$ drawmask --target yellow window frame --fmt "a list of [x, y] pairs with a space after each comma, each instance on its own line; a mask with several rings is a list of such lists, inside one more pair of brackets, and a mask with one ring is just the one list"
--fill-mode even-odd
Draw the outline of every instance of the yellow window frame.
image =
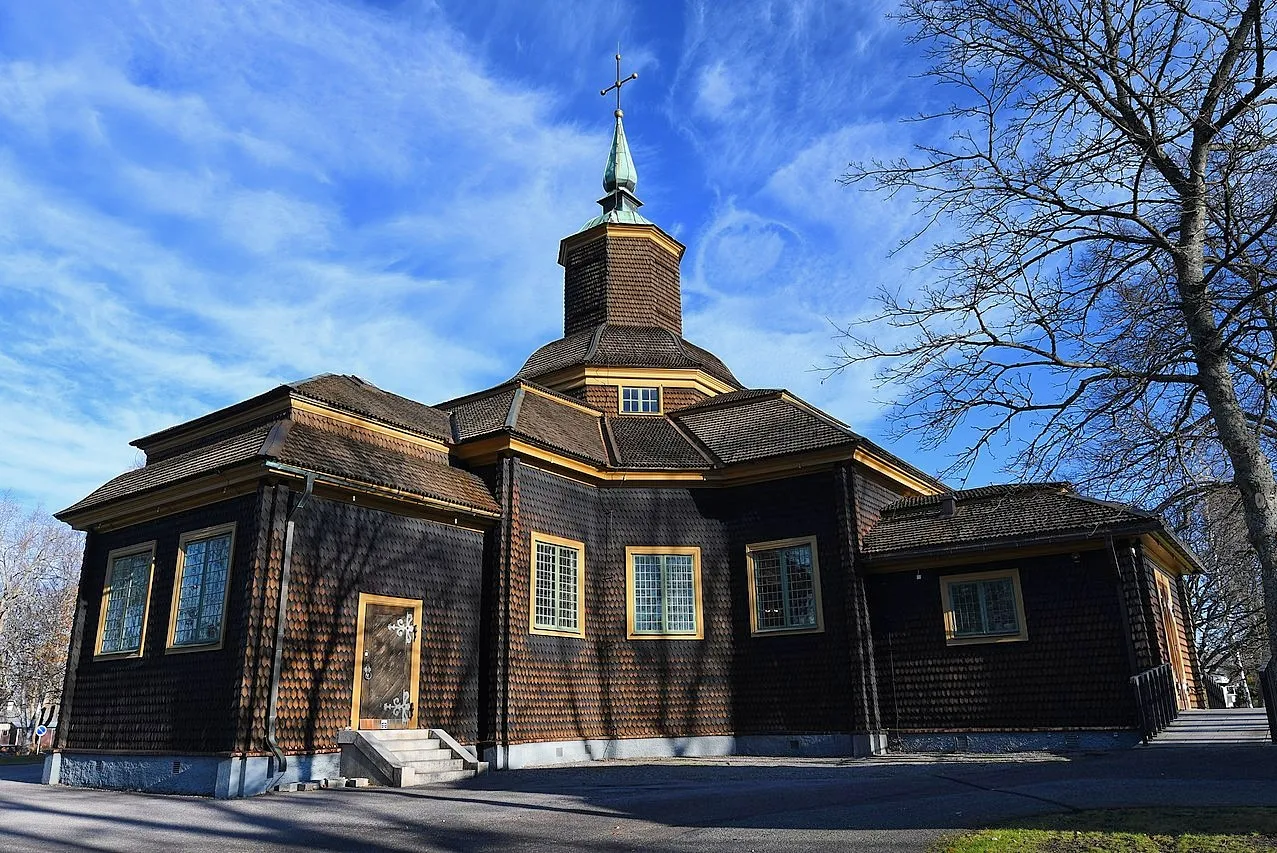
[[[751, 636], [765, 636], [820, 633], [824, 631], [823, 606], [821, 591], [821, 579], [816, 535], [746, 544], [746, 555]], [[805, 545], [810, 546], [814, 592], [814, 605], [816, 616], [816, 625], [810, 626], [759, 627], [758, 622], [755, 571], [755, 557], [757, 553], [795, 547]]]
[[[536, 532], [532, 532], [529, 557], [530, 563], [530, 582], [528, 598], [529, 624], [529, 633], [543, 635], [585, 637], [585, 562], [586, 554], [583, 542]], [[573, 549], [578, 552], [576, 574], [576, 591], [577, 629], [569, 629], [537, 625], [536, 617], [537, 543]]]
[[[1020, 579], [1019, 568], [1009, 568], [989, 571], [942, 575], [940, 582], [946, 644], [950, 646], [999, 643], [1020, 642], [1028, 640], [1027, 624]], [[1015, 634], [991, 634], [958, 636], [956, 629], [956, 618], [952, 608], [950, 588], [956, 584], [1009, 578], [1012, 582], [1019, 632]]]
[[[223, 647], [228, 615], [229, 596], [234, 555], [236, 524], [232, 522], [182, 533], [179, 538], [176, 567], [172, 592], [169, 623], [166, 640], [165, 654], [176, 654], [217, 650]], [[175, 645], [178, 611], [185, 567], [186, 549], [190, 542], [221, 537], [229, 533], [230, 537], [226, 583], [223, 590], [222, 615], [218, 640], [197, 644]]]
[[[701, 550], [699, 546], [627, 546], [625, 550], [626, 582], [627, 638], [633, 640], [703, 640], [705, 622], [703, 606], [701, 562]], [[692, 556], [695, 617], [695, 630], [686, 632], [653, 632], [636, 630], [634, 557], [640, 555], [677, 556]]]
[[[113, 549], [107, 553], [106, 568], [94, 649], [94, 659], [121, 659], [142, 657], [145, 649], [151, 594], [154, 578], [156, 543], [155, 539], [144, 542]], [[115, 562], [119, 559], [136, 555], [147, 552], [150, 558], [147, 573], [146, 591], [142, 607], [142, 618], [138, 648], [134, 650], [107, 652], [102, 651], [107, 616], [112, 588], [111, 584]]]

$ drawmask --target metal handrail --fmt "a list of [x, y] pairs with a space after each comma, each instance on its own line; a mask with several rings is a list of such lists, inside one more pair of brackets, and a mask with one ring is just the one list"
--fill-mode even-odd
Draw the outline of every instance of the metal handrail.
[[1277, 745], [1277, 658], [1270, 658], [1267, 664], [1259, 670], [1259, 680], [1270, 732], [1270, 740]]
[[1174, 676], [1171, 665], [1167, 663], [1144, 671], [1130, 678], [1134, 693], [1144, 742], [1148, 743], [1156, 735], [1167, 728], [1179, 714]]

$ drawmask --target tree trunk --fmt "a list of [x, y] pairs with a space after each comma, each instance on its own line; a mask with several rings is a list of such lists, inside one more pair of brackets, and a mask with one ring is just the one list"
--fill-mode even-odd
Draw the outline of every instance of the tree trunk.
[[1177, 260], [1177, 287], [1198, 370], [1198, 381], [1214, 420], [1221, 443], [1232, 464], [1235, 484], [1241, 496], [1250, 541], [1259, 556], [1271, 656], [1277, 659], [1277, 483], [1271, 461], [1266, 457], [1254, 432], [1249, 426], [1237, 397], [1231, 370], [1224, 353], [1225, 349], [1212, 309], [1204, 277], [1205, 189], [1203, 180], [1195, 188], [1196, 199], [1186, 199], [1181, 220], [1181, 252]]

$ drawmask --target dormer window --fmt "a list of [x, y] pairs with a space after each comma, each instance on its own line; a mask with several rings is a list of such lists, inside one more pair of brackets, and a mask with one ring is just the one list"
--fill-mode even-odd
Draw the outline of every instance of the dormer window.
[[654, 414], [661, 412], [660, 399], [660, 387], [625, 386], [621, 388], [620, 413], [625, 414]]

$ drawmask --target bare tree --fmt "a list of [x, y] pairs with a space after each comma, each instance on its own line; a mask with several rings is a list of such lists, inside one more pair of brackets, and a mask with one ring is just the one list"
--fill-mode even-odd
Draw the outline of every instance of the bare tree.
[[895, 326], [890, 338], [873, 339], [860, 324], [848, 329], [840, 366], [880, 359], [879, 379], [904, 389], [896, 423], [938, 446], [960, 428], [973, 427], [978, 437], [956, 463], [959, 471], [996, 442], [1010, 441], [1017, 451], [1012, 467], [1026, 476], [1072, 476], [1160, 509], [1229, 481], [1241, 496], [1248, 535], [1261, 566], [1272, 653], [1277, 653], [1277, 492], [1272, 461], [1277, 440], [1277, 104], [1277, 60], [1271, 45], [1277, 14], [1259, 0], [908, 0], [899, 14], [933, 61], [928, 74], [955, 95], [952, 106], [918, 118], [947, 136], [919, 148], [917, 159], [852, 165], [842, 180], [910, 198], [920, 207], [920, 236], [935, 240], [927, 260], [937, 277], [917, 293], [881, 293], [882, 314], [865, 322]]
[[1176, 507], [1171, 519], [1174, 531], [1203, 558], [1208, 573], [1190, 578], [1186, 587], [1188, 604], [1195, 630], [1195, 643], [1199, 661], [1204, 672], [1237, 674], [1240, 670], [1253, 677], [1267, 658], [1269, 644], [1266, 630], [1260, 570], [1254, 549], [1249, 545], [1239, 497], [1233, 488], [1221, 488], [1215, 492]]
[[19, 724], [30, 729], [43, 710], [58, 703], [63, 681], [77, 589], [81, 537], [65, 525], [37, 511], [29, 512], [7, 495], [0, 495], [0, 708], [13, 703], [19, 715]]

